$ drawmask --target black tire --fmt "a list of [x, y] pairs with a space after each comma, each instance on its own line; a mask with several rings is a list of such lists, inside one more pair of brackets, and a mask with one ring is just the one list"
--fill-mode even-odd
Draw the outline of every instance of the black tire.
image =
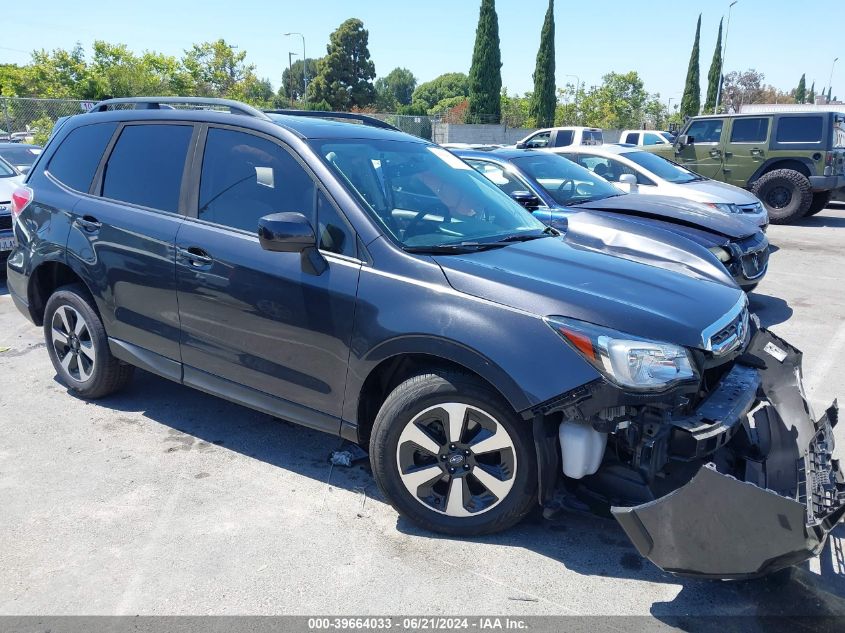
[[805, 215], [805, 217], [813, 216], [826, 208], [832, 199], [833, 191], [827, 191], [823, 192], [817, 192], [813, 194], [811, 205]]
[[[370, 454], [374, 477], [380, 489], [397, 511], [424, 529], [456, 536], [474, 536], [501, 531], [516, 524], [526, 516], [537, 503], [537, 465], [530, 424], [519, 418], [504, 399], [485, 383], [472, 375], [450, 370], [433, 370], [404, 381], [393, 390], [383, 404], [376, 418], [370, 440]], [[450, 435], [426, 434], [439, 448], [429, 452], [407, 438], [400, 443], [408, 429], [418, 431], [420, 416], [438, 417], [439, 405], [467, 407], [455, 449], [450, 449]], [[403, 478], [425, 469], [433, 469], [436, 482], [419, 483], [413, 494]], [[476, 455], [471, 448], [505, 436], [498, 433], [503, 429], [511, 443], [507, 448], [491, 451], [482, 450]], [[476, 477], [482, 477], [490, 483], [490, 468], [497, 472], [494, 487], [509, 485], [509, 489], [498, 497]], [[460, 454], [469, 454], [463, 466], [457, 466], [458, 474], [450, 475], [448, 470]], [[403, 472], [400, 462], [408, 449], [413, 455], [410, 467]], [[445, 511], [459, 506], [464, 516], [451, 516]], [[449, 504], [453, 490], [459, 490], [455, 506]], [[424, 496], [428, 503], [420, 499], [420, 491], [431, 491]], [[492, 419], [493, 427], [481, 427], [479, 423], [489, 424]], [[443, 511], [435, 510], [433, 504], [439, 504]], [[468, 492], [470, 509], [465, 503]], [[436, 429], [438, 424], [436, 420], [430, 424]], [[440, 498], [444, 485], [447, 492]], [[488, 428], [496, 428], [492, 436]], [[417, 466], [419, 458], [425, 466]]]
[[85, 287], [79, 284], [60, 287], [51, 296], [46, 304], [43, 327], [48, 353], [61, 382], [74, 394], [87, 399], [98, 399], [122, 389], [132, 377], [134, 367], [118, 360], [111, 354], [102, 322], [94, 306], [93, 300]]
[[767, 173], [760, 177], [753, 185], [752, 192], [761, 200], [768, 211], [771, 224], [789, 224], [803, 217], [810, 207], [813, 200], [812, 189], [808, 178], [799, 172], [788, 169], [778, 169]]

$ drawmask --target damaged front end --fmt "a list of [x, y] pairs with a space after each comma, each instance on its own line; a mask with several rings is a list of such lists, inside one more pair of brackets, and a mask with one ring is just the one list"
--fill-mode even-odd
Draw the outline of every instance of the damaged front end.
[[[679, 575], [722, 579], [759, 577], [819, 555], [829, 531], [845, 516], [845, 479], [833, 451], [838, 410], [836, 402], [815, 422], [802, 385], [801, 352], [765, 329], [756, 329], [749, 343], [728, 362], [705, 373], [697, 395], [680, 387], [656, 400], [655, 396], [626, 393], [600, 380], [535, 411], [535, 434], [539, 458], [548, 466], [551, 430], [572, 423], [586, 424], [608, 440], [600, 465], [578, 479], [565, 478], [566, 497], [595, 511], [609, 509], [641, 554], [666, 571]], [[541, 480], [541, 496], [548, 506], [552, 500], [551, 480]], [[561, 430], [561, 447], [567, 442]], [[566, 471], [566, 449], [562, 452]]]

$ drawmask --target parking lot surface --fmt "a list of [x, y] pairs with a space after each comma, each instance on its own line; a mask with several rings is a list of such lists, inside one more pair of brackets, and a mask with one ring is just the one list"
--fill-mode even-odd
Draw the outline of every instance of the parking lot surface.
[[[641, 558], [614, 521], [572, 514], [553, 524], [536, 517], [503, 534], [469, 540], [427, 534], [401, 518], [382, 500], [364, 461], [347, 468], [329, 465], [328, 457], [343, 441], [281, 421], [139, 371], [127, 391], [94, 403], [72, 398], [55, 378], [40, 332], [19, 314], [0, 283], [0, 614], [461, 614], [653, 615], [657, 618], [694, 615], [845, 615], [845, 532], [840, 525], [820, 559], [775, 579], [737, 583], [683, 580], [663, 573]], [[805, 384], [814, 407], [819, 414], [835, 396], [845, 396], [845, 207], [827, 210], [797, 226], [772, 226], [768, 235], [775, 248], [767, 277], [750, 299], [762, 322], [804, 351]], [[845, 441], [845, 423], [836, 430], [841, 446]]]

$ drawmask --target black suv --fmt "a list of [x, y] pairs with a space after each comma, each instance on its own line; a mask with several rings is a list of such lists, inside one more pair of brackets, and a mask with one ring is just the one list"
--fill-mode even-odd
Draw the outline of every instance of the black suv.
[[545, 226], [475, 170], [446, 150], [373, 121], [357, 124], [262, 112], [236, 102], [201, 103], [205, 109], [164, 108], [202, 100], [149, 98], [106, 102], [62, 123], [12, 201], [17, 246], [8, 261], [8, 287], [17, 307], [44, 330], [48, 352], [60, 380], [78, 397], [102, 398], [127, 384], [134, 367], [369, 447], [374, 478], [397, 510], [426, 528], [454, 535], [476, 535], [506, 528], [520, 520], [538, 501], [548, 509], [571, 505], [613, 513], [642, 553], [672, 572], [723, 577], [753, 576], [787, 566], [815, 554], [845, 510], [842, 476], [831, 457], [834, 408], [815, 423], [796, 379], [801, 353], [755, 324], [744, 296], [704, 247], [677, 251], [683, 262], [671, 262], [642, 225], [586, 213], [572, 215], [564, 234]]

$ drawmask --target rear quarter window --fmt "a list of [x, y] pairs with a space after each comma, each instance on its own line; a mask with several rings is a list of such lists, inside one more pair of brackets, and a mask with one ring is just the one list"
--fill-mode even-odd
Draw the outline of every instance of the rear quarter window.
[[821, 143], [822, 139], [823, 125], [823, 116], [815, 116], [797, 117], [783, 116], [778, 122], [778, 126], [776, 138], [778, 143]]
[[47, 168], [47, 172], [61, 183], [74, 190], [87, 193], [90, 187], [103, 154], [117, 127], [117, 123], [102, 123], [78, 127], [68, 134], [54, 153]]

